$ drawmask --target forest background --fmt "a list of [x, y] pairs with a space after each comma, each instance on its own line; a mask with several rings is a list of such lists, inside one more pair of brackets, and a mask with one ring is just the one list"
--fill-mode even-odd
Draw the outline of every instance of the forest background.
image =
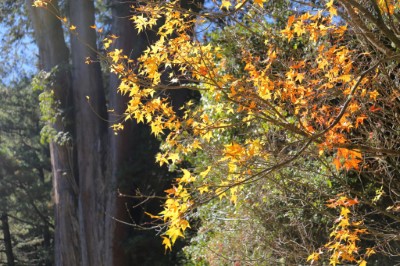
[[2, 254], [0, 258], [8, 265], [253, 265], [341, 263], [388, 265], [399, 263], [399, 93], [400, 3], [391, 0], [305, 1], [100, 1], [3, 1], [1, 2], [2, 46], [0, 125]]

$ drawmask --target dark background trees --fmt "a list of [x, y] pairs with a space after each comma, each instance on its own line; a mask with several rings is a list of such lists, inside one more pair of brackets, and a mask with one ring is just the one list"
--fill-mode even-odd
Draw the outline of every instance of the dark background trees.
[[51, 173], [48, 146], [40, 143], [40, 116], [38, 96], [40, 92], [32, 89], [32, 85], [26, 80], [22, 80], [18, 84], [12, 83], [5, 87], [1, 84], [0, 93], [0, 192], [0, 205], [2, 234], [1, 249], [5, 254], [0, 255], [1, 261], [10, 265], [23, 265], [27, 264], [46, 265], [51, 265], [53, 261], [54, 242], [53, 237], [54, 224], [51, 200]]

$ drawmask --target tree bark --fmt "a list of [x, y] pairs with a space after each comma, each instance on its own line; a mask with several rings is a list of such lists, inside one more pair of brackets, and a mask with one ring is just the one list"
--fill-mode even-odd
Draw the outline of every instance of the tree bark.
[[93, 265], [100, 266], [104, 265], [104, 247], [106, 191], [105, 180], [106, 171], [105, 158], [106, 151], [105, 142], [107, 134], [105, 95], [102, 80], [102, 76], [99, 63], [85, 64], [85, 57], [97, 58], [96, 31], [89, 27], [95, 24], [94, 1], [86, 0], [72, 0], [70, 4], [70, 22], [78, 28], [71, 33], [72, 67], [72, 88], [74, 104], [75, 138], [77, 157], [77, 167], [79, 179], [79, 203], [78, 217], [80, 228], [80, 234], [82, 265]]
[[1, 216], [2, 229], [3, 233], [3, 237], [5, 249], [5, 251], [7, 259], [7, 265], [10, 266], [14, 266], [15, 264], [14, 256], [12, 248], [12, 244], [11, 237], [8, 220], [8, 216], [6, 212], [3, 212]]
[[[125, 179], [121, 170], [125, 167], [127, 162], [129, 162], [131, 154], [129, 150], [133, 149], [132, 141], [133, 129], [132, 125], [128, 123], [123, 131], [116, 135], [110, 130], [109, 134], [110, 140], [110, 148], [109, 152], [110, 160], [110, 177], [108, 186], [111, 190], [107, 204], [107, 213], [109, 216], [106, 222], [107, 233], [106, 235], [107, 239], [106, 243], [109, 247], [105, 250], [110, 253], [106, 255], [107, 265], [128, 265], [128, 258], [124, 251], [123, 240], [128, 231], [132, 229], [115, 220], [127, 220], [126, 210], [124, 207], [124, 200], [120, 197], [118, 197], [117, 192], [120, 187], [120, 180]], [[134, 45], [140, 46], [142, 42], [136, 40], [137, 36], [131, 24], [126, 18], [129, 14], [129, 3], [122, 3], [117, 0], [111, 2], [113, 20], [111, 32], [120, 38], [114, 40], [113, 49], [123, 49], [124, 53], [129, 53], [134, 47]], [[109, 88], [109, 104], [110, 108], [115, 110], [109, 117], [111, 125], [125, 110], [128, 98], [117, 93], [117, 88], [119, 85], [119, 78], [115, 75], [111, 74]], [[138, 47], [137, 49], [142, 50]]]
[[[74, 167], [76, 162], [73, 150], [72, 143], [65, 143], [61, 144], [53, 141], [50, 144], [50, 150], [53, 178], [54, 197], [55, 209], [55, 261], [56, 265], [81, 265], [81, 259], [79, 237], [79, 225], [77, 217], [78, 201], [78, 177]], [[71, 110], [72, 100], [71, 75], [69, 69], [69, 52], [65, 42], [61, 22], [49, 11], [38, 8], [33, 8], [31, 0], [26, 0], [26, 5], [29, 12], [34, 30], [36, 42], [39, 49], [39, 68], [49, 72], [57, 67], [52, 83], [53, 87], [55, 101], [59, 103], [58, 109], [60, 109], [62, 113], [56, 117], [56, 121], [53, 126], [57, 132], [63, 132], [71, 137], [74, 135], [73, 128], [73, 118]], [[52, 1], [51, 8], [58, 9], [57, 1]]]

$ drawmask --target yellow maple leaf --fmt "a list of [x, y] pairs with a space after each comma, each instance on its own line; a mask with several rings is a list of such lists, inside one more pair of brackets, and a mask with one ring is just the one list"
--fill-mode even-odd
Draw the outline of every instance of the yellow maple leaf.
[[132, 20], [134, 20], [135, 26], [139, 33], [145, 29], [148, 22], [148, 19], [142, 15], [138, 15], [140, 16], [136, 16], [132, 17]]
[[223, 0], [220, 6], [220, 8], [221, 10], [225, 8], [226, 10], [230, 10], [229, 9], [232, 5], [230, 1], [228, 0]]
[[177, 153], [171, 153], [170, 155], [169, 153], [168, 160], [171, 160], [173, 164], [174, 163], [177, 162], [179, 159], [179, 154]]
[[198, 140], [194, 140], [192, 144], [191, 145], [193, 149], [194, 150], [198, 149], [202, 149], [200, 142]]
[[177, 238], [180, 237], [184, 237], [180, 228], [173, 227], [168, 230], [167, 230], [165, 234], [170, 238], [172, 244], [174, 244], [175, 243]]
[[159, 152], [156, 156], [156, 162], [160, 162], [159, 163], [161, 167], [164, 163], [167, 164], [168, 164], [168, 160], [160, 153]]
[[68, 28], [72, 31], [75, 31], [76, 30], [76, 26], [72, 25]]
[[171, 242], [168, 237], [162, 237], [163, 239], [162, 243], [165, 247], [166, 252], [169, 248], [170, 252], [172, 249], [172, 247]]
[[366, 251], [365, 255], [368, 257], [376, 253], [373, 248], [367, 248]]
[[305, 74], [303, 73], [297, 73], [296, 78], [295, 80], [300, 82], [298, 83], [302, 83], [303, 79], [304, 81]]
[[211, 169], [211, 166], [208, 166], [207, 169], [199, 174], [202, 178], [205, 178], [207, 176]]
[[352, 79], [352, 75], [343, 75], [337, 78], [341, 80], [344, 82], [348, 82]]
[[182, 169], [183, 174], [184, 172], [183, 178], [182, 176], [179, 180], [179, 183], [188, 183], [194, 180], [194, 178], [192, 177], [190, 172], [186, 169]]
[[334, 0], [330, 0], [326, 5], [331, 16], [335, 16], [337, 15], [337, 11], [333, 4], [334, 4]]
[[187, 228], [191, 228], [189, 222], [186, 220], [180, 220], [179, 224], [184, 232], [186, 229]]
[[310, 259], [312, 264], [314, 261], [318, 261], [319, 259], [320, 254], [316, 252], [313, 253], [307, 257], [307, 261], [310, 261]]
[[151, 129], [151, 133], [153, 133], [156, 137], [160, 134], [163, 134], [163, 127], [160, 121], [158, 120], [154, 121], [151, 121], [150, 125]]
[[377, 96], [381, 95], [376, 91], [378, 90], [373, 90], [375, 91], [369, 92], [368, 93], [370, 97], [370, 99], [376, 100]]
[[341, 207], [341, 211], [340, 215], [346, 218], [347, 218], [349, 213], [350, 213], [350, 210], [347, 208]]
[[362, 260], [359, 262], [359, 266], [366, 266], [367, 264], [368, 263], [364, 260]]
[[202, 194], [209, 191], [209, 190], [207, 186], [202, 186], [198, 188], [198, 190], [200, 193], [201, 194]]
[[338, 225], [338, 227], [340, 227], [344, 228], [349, 226], [350, 225], [348, 219], [346, 218], [342, 219], [341, 219]]

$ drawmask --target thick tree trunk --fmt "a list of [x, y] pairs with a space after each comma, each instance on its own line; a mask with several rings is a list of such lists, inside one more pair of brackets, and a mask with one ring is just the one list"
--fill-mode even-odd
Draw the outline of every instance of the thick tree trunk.
[[[153, 165], [154, 157], [153, 153], [148, 154], [151, 145], [157, 145], [148, 133], [143, 125], [138, 125], [132, 121], [126, 121], [124, 130], [116, 135], [110, 131], [110, 159], [111, 167], [110, 186], [112, 189], [108, 207], [108, 212], [111, 217], [127, 222], [132, 223], [131, 217], [137, 222], [141, 219], [135, 211], [130, 208], [137, 203], [131, 199], [122, 197], [117, 197], [117, 190], [123, 194], [132, 195], [139, 186], [146, 179], [149, 181], [151, 177], [146, 178], [149, 173], [148, 169]], [[156, 261], [162, 254], [162, 250], [155, 250], [148, 246], [145, 253], [141, 250], [137, 250], [138, 246], [148, 242], [154, 236], [139, 236], [135, 233], [133, 228], [109, 218], [107, 224], [108, 234], [110, 238], [109, 244], [112, 245], [108, 251], [113, 252], [107, 258], [107, 265], [147, 265], [144, 260], [137, 259], [147, 255], [147, 260]], [[131, 15], [131, 8], [132, 2], [125, 2], [117, 0], [113, 0], [111, 4], [113, 20], [112, 27], [112, 33], [119, 37], [113, 44], [113, 49], [123, 49], [123, 52], [128, 55], [133, 59], [138, 58], [155, 36], [150, 32], [138, 34], [128, 17]], [[113, 109], [115, 113], [110, 115], [110, 124], [126, 111], [128, 97], [120, 95], [117, 91], [118, 86], [120, 82], [116, 75], [110, 75], [109, 103], [110, 109]], [[126, 252], [126, 245], [127, 236], [135, 239], [135, 245], [129, 247], [130, 251]], [[147, 168], [147, 173], [143, 173], [143, 168]], [[134, 213], [127, 213], [130, 211]]]
[[[127, 234], [127, 232], [130, 228], [114, 219], [127, 221], [127, 214], [124, 205], [124, 198], [118, 197], [117, 192], [120, 188], [120, 180], [127, 179], [126, 172], [121, 170], [129, 166], [126, 164], [131, 160], [133, 145], [133, 133], [134, 127], [129, 123], [125, 126], [125, 130], [116, 135], [110, 130], [110, 148], [109, 152], [110, 156], [110, 166], [111, 172], [108, 186], [111, 190], [109, 199], [107, 203], [107, 211], [108, 217], [106, 223], [107, 232], [106, 236], [108, 241], [105, 243], [110, 247], [105, 250], [110, 253], [106, 255], [107, 265], [128, 265], [128, 257], [124, 250], [124, 244], [123, 240]], [[138, 41], [136, 33], [130, 22], [126, 17], [129, 16], [129, 3], [121, 3], [121, 1], [115, 0], [111, 2], [113, 20], [111, 32], [119, 37], [113, 44], [113, 49], [123, 49], [124, 53], [128, 54], [133, 50], [135, 45], [137, 50], [141, 51], [142, 40]], [[118, 116], [123, 114], [126, 108], [127, 98], [117, 93], [117, 88], [119, 84], [119, 78], [115, 75], [110, 75], [109, 102], [110, 109], [115, 109], [109, 118], [111, 124], [120, 117]], [[133, 54], [133, 58], [137, 57]]]
[[3, 212], [1, 216], [2, 229], [4, 242], [6, 256], [7, 258], [7, 265], [9, 266], [13, 266], [15, 265], [14, 254], [12, 248], [12, 244], [11, 237], [8, 220], [8, 216], [7, 213]]
[[89, 0], [72, 0], [70, 4], [70, 21], [78, 28], [71, 34], [72, 66], [72, 84], [74, 101], [75, 131], [75, 137], [77, 156], [77, 167], [79, 175], [79, 210], [78, 214], [80, 227], [80, 234], [82, 265], [93, 265], [100, 266], [105, 265], [104, 258], [105, 233], [106, 195], [105, 177], [107, 169], [105, 163], [106, 148], [105, 143], [107, 132], [105, 99], [101, 70], [99, 63], [85, 64], [85, 57], [96, 58], [96, 32], [89, 27], [95, 24], [94, 3]]
[[[55, 209], [55, 259], [56, 265], [81, 265], [81, 259], [79, 237], [79, 224], [77, 218], [78, 200], [78, 177], [74, 167], [75, 162], [72, 145], [70, 142], [60, 144], [53, 141], [50, 145], [51, 162], [52, 166]], [[72, 103], [71, 78], [69, 67], [69, 52], [65, 42], [62, 27], [60, 21], [53, 14], [46, 10], [32, 7], [32, 0], [27, 0], [26, 5], [30, 15], [35, 33], [35, 37], [39, 50], [39, 58], [40, 68], [49, 72], [57, 67], [54, 77], [52, 81], [55, 101], [59, 103], [58, 109], [63, 112], [56, 117], [54, 127], [57, 132], [63, 132], [71, 137], [74, 135], [72, 129], [73, 121], [71, 109]], [[57, 1], [52, 1], [51, 8], [58, 8]]]

